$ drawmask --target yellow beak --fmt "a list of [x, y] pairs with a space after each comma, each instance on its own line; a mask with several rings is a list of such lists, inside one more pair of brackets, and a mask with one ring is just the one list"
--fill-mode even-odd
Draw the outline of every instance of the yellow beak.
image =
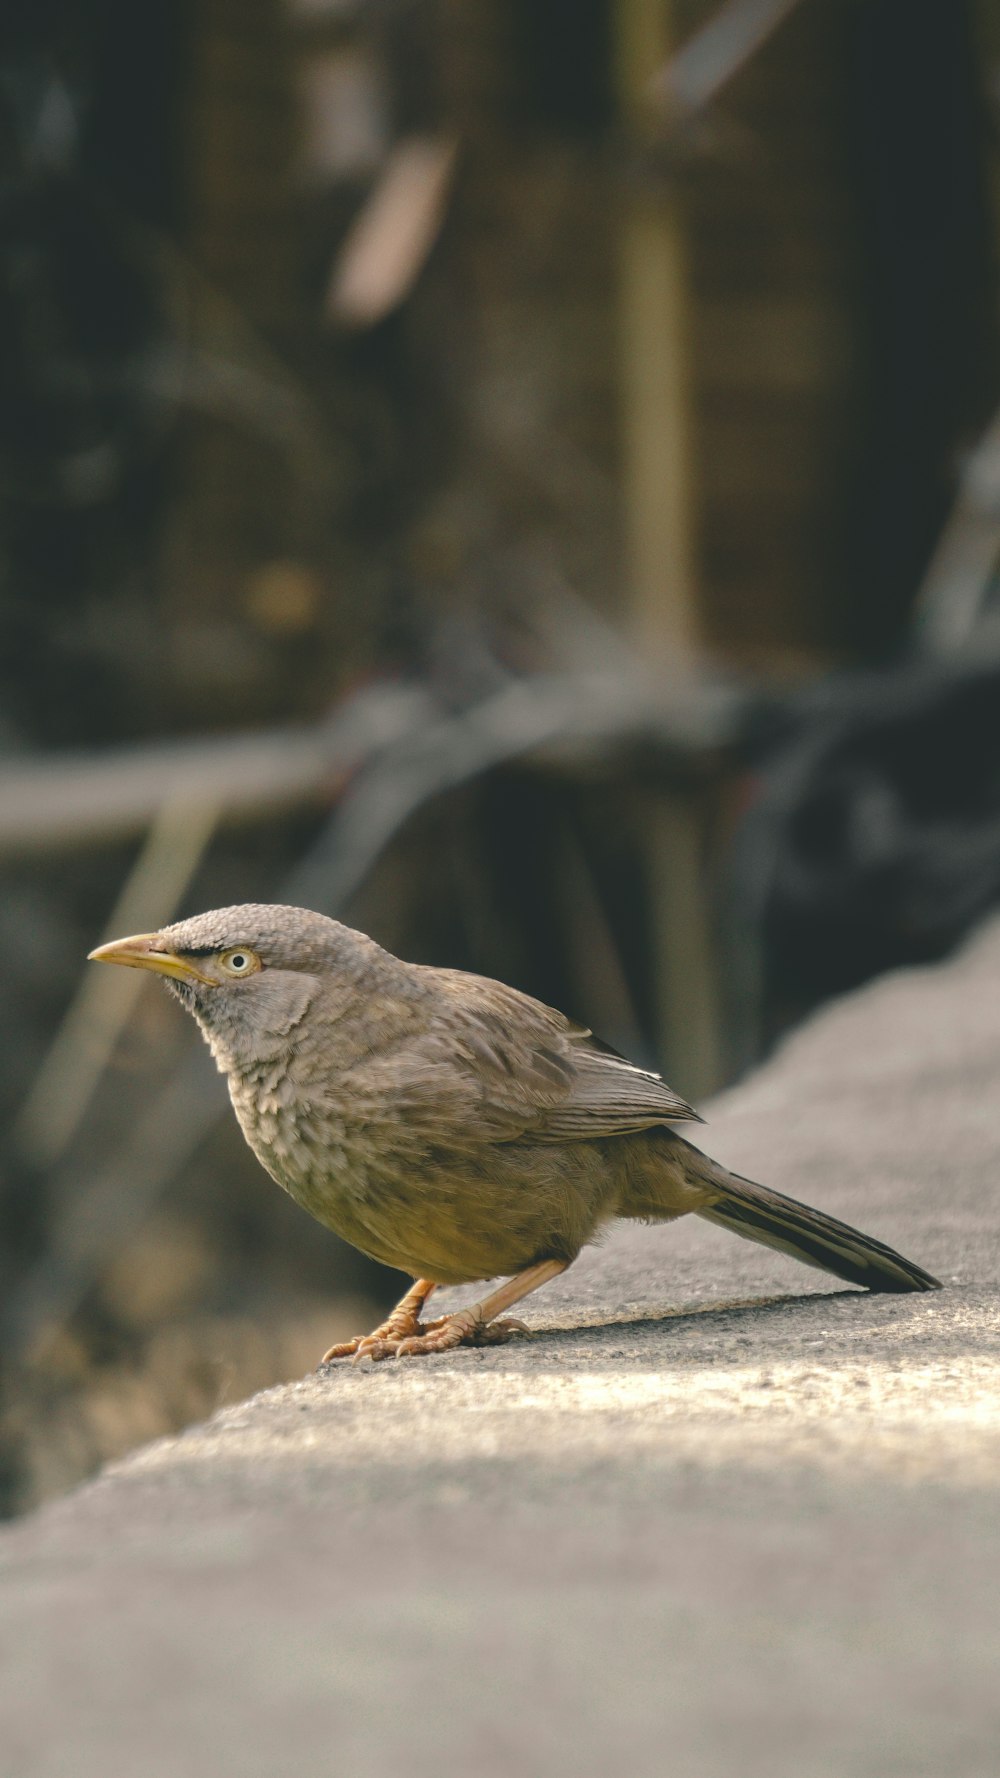
[[179, 955], [165, 948], [158, 933], [151, 933], [127, 937], [101, 946], [89, 953], [87, 960], [153, 970], [163, 975], [189, 982], [196, 982], [207, 985], [217, 985], [215, 980], [198, 969], [193, 959]]

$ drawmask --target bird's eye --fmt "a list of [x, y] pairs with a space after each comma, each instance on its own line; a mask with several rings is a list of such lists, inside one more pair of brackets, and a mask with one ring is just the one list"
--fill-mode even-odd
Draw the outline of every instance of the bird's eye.
[[249, 975], [260, 969], [260, 960], [254, 952], [246, 947], [237, 947], [222, 953], [219, 958], [220, 967], [227, 974], [235, 977]]

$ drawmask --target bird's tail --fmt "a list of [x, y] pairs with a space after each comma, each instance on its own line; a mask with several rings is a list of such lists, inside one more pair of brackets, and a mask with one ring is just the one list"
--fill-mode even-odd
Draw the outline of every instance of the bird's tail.
[[875, 1292], [904, 1292], [939, 1289], [939, 1281], [885, 1244], [824, 1213], [736, 1175], [710, 1161], [714, 1182], [723, 1187], [719, 1196], [696, 1211], [707, 1220], [751, 1240], [790, 1254], [794, 1258]]

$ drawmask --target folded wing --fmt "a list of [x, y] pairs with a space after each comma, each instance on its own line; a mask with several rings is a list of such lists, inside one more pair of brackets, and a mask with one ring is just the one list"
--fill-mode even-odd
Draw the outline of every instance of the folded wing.
[[443, 1015], [434, 1021], [437, 1091], [455, 1100], [455, 1114], [467, 1119], [478, 1135], [502, 1141], [525, 1139], [553, 1143], [623, 1135], [661, 1124], [702, 1119], [657, 1074], [632, 1064], [556, 1011], [513, 989], [484, 978], [434, 971], [444, 999]]

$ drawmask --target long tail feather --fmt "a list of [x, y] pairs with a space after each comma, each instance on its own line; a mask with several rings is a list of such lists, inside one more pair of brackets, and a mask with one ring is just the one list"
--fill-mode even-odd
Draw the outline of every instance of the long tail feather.
[[714, 1223], [744, 1237], [785, 1252], [799, 1260], [875, 1292], [907, 1292], [942, 1288], [937, 1279], [881, 1242], [817, 1210], [715, 1166], [716, 1178], [724, 1182], [724, 1195], [696, 1212]]

